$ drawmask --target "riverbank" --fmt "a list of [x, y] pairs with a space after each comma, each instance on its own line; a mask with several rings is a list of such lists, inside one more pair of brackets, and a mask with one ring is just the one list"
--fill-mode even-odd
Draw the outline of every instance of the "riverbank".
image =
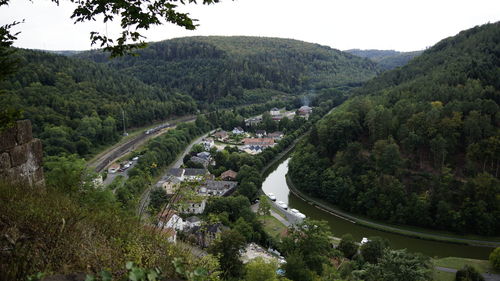
[[490, 247], [500, 247], [500, 240], [494, 241], [471, 239], [450, 236], [436, 232], [431, 233], [426, 230], [414, 230], [404, 227], [382, 223], [381, 223], [355, 216], [346, 212], [342, 211], [321, 199], [311, 197], [297, 189], [290, 178], [287, 173], [286, 177], [286, 181], [290, 191], [300, 199], [317, 208], [332, 215], [336, 216], [347, 221], [367, 227], [386, 232], [393, 233], [410, 237], [427, 240], [475, 246]]

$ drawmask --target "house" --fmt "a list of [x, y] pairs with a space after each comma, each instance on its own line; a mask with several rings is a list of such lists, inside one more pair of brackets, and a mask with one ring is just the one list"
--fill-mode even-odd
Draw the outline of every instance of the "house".
[[213, 224], [206, 226], [197, 226], [190, 228], [186, 235], [188, 240], [192, 240], [194, 242], [199, 246], [203, 248], [208, 248], [211, 244], [223, 231], [229, 229], [220, 223], [215, 223], [217, 224]]
[[274, 121], [280, 121], [283, 117], [283, 115], [279, 114], [277, 115], [270, 116], [272, 117], [270, 118]]
[[223, 131], [219, 131], [213, 134], [213, 135], [217, 140], [222, 141], [226, 141], [228, 139], [228, 135], [226, 131], [222, 130]]
[[267, 135], [266, 131], [264, 130], [257, 130], [256, 132], [256, 136], [259, 138], [261, 138]]
[[184, 170], [183, 179], [181, 180], [198, 181], [202, 180], [205, 175], [208, 175], [208, 170], [206, 169], [187, 168], [185, 169]]
[[209, 195], [216, 196], [226, 196], [232, 193], [235, 189], [238, 183], [234, 181], [224, 181], [206, 180], [200, 189], [200, 194], [211, 196]]
[[249, 154], [251, 155], [255, 155], [261, 153], [263, 149], [261, 146], [248, 146], [250, 147], [245, 147], [243, 150], [244, 152]]
[[260, 146], [264, 148], [270, 147], [274, 145], [274, 139], [272, 138], [247, 138], [243, 139], [243, 141], [246, 147], [255, 146]]
[[203, 159], [208, 160], [212, 159], [211, 158], [211, 154], [208, 152], [204, 151], [204, 152], [197, 153], [197, 155], [196, 156]]
[[182, 213], [193, 214], [201, 214], [203, 213], [206, 206], [206, 200], [204, 199], [200, 200], [193, 200], [185, 202], [185, 204], [181, 207]]
[[203, 145], [204, 149], [208, 151], [213, 147], [214, 147], [215, 144], [213, 139], [211, 138], [206, 138], [202, 140], [201, 145]]
[[191, 216], [191, 217], [186, 218], [184, 224], [184, 229], [189, 229], [193, 227], [200, 226], [201, 226], [201, 219], [199, 217], [195, 216]]
[[158, 226], [164, 229], [167, 228], [173, 228], [173, 229], [182, 231], [184, 227], [184, 222], [182, 218], [176, 214], [175, 210], [174, 210], [167, 208], [159, 214], [158, 215]]
[[164, 189], [166, 193], [166, 194], [170, 196], [174, 194], [177, 189], [180, 185], [181, 180], [180, 179], [176, 177], [171, 175], [167, 175], [159, 181], [156, 185], [158, 187], [160, 187]]
[[197, 156], [193, 156], [190, 158], [190, 162], [191, 160], [192, 162], [201, 164], [206, 168], [209, 164], [209, 160], [202, 158], [201, 158]]
[[282, 139], [284, 135], [283, 132], [279, 131], [277, 131], [272, 133], [271, 133], [266, 136], [269, 138], [271, 138], [275, 140], [280, 140]]
[[245, 126], [249, 127], [252, 126], [257, 125], [262, 122], [262, 116], [256, 116], [258, 117], [253, 117], [245, 120]]
[[238, 135], [243, 134], [246, 132], [240, 127], [235, 127], [232, 131], [233, 134]]
[[184, 177], [184, 169], [180, 168], [172, 168], [168, 170], [167, 175], [172, 176], [177, 178], [181, 181], [183, 181]]
[[120, 165], [117, 163], [112, 163], [108, 168], [108, 173], [112, 174], [117, 172], [120, 168]]
[[302, 116], [306, 116], [312, 113], [312, 108], [308, 106], [305, 105], [303, 106], [298, 109], [298, 114]]
[[272, 116], [275, 116], [280, 115], [280, 111], [279, 109], [275, 107], [276, 108], [272, 108], [270, 111], [270, 115]]
[[228, 181], [232, 181], [236, 180], [237, 174], [237, 172], [231, 170], [227, 170], [221, 174], [221, 179], [224, 180]]

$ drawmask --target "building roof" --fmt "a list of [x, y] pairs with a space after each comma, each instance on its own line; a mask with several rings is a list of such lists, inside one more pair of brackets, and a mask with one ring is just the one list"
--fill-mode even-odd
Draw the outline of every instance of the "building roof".
[[175, 176], [173, 175], [165, 175], [161, 180], [157, 182], [156, 186], [162, 186], [165, 182], [169, 182], [175, 184], [182, 182]]
[[215, 137], [225, 137], [227, 136], [227, 132], [225, 131], [219, 131], [213, 134]]
[[207, 170], [205, 169], [185, 168], [187, 169], [184, 169], [184, 175], [187, 176], [196, 176], [203, 175], [207, 174]]
[[243, 132], [244, 131], [243, 128], [239, 127], [236, 127], [232, 130], [235, 131], [235, 130]]
[[158, 218], [163, 221], [168, 222], [175, 214], [176, 216], [176, 211], [172, 209], [168, 208], [166, 208], [158, 214]]
[[169, 170], [167, 174], [170, 175], [177, 177], [182, 177], [183, 173], [184, 173], [184, 169], [180, 168], [173, 168], [169, 169]]
[[204, 151], [203, 152], [197, 153], [197, 155], [196, 156], [200, 158], [207, 159], [212, 155], [208, 152]]
[[271, 137], [279, 137], [285, 134], [282, 133], [284, 132], [278, 131], [271, 133], [266, 136]]
[[275, 107], [270, 110], [272, 111], [279, 111], [279, 109]]
[[219, 190], [219, 191], [233, 188], [237, 186], [237, 182], [231, 181], [221, 181], [207, 180], [204, 185], [207, 189], [214, 190]]
[[193, 216], [186, 218], [186, 221], [192, 223], [200, 222], [202, 220], [198, 217], [196, 216]]
[[201, 158], [197, 156], [193, 156], [189, 159], [192, 161], [196, 163], [204, 164], [208, 164], [208, 160], [207, 159]]
[[245, 138], [243, 141], [245, 145], [251, 145], [266, 146], [270, 146], [274, 144], [274, 139], [270, 138]]
[[237, 175], [237, 172], [236, 172], [232, 170], [228, 170], [226, 171], [221, 174], [221, 178], [231, 178], [236, 179]]
[[257, 129], [256, 134], [266, 134], [266, 131], [264, 130], [258, 130]]

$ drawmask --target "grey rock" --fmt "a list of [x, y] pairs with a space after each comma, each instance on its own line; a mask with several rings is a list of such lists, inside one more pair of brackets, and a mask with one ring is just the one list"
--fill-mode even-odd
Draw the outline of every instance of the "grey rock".
[[30, 142], [32, 139], [32, 128], [31, 121], [29, 120], [21, 120], [16, 122], [17, 133], [17, 137], [16, 137], [18, 144], [24, 144]]

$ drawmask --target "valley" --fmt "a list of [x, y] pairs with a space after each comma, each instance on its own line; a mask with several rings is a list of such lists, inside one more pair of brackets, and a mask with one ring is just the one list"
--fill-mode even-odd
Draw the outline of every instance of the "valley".
[[[82, 280], [293, 281], [425, 281], [468, 281], [495, 280], [500, 274], [500, 21], [470, 28], [420, 51], [402, 52], [392, 50], [354, 49], [343, 51], [327, 46], [293, 39], [251, 36], [190, 36], [134, 45], [120, 44], [87, 51], [45, 51], [11, 47], [12, 35], [0, 49], [0, 103], [2, 107], [0, 122], [0, 280], [51, 281], [55, 275]], [[192, 27], [188, 14], [175, 13], [176, 6], [168, 6], [171, 23]], [[125, 0], [135, 12], [143, 9]]]

